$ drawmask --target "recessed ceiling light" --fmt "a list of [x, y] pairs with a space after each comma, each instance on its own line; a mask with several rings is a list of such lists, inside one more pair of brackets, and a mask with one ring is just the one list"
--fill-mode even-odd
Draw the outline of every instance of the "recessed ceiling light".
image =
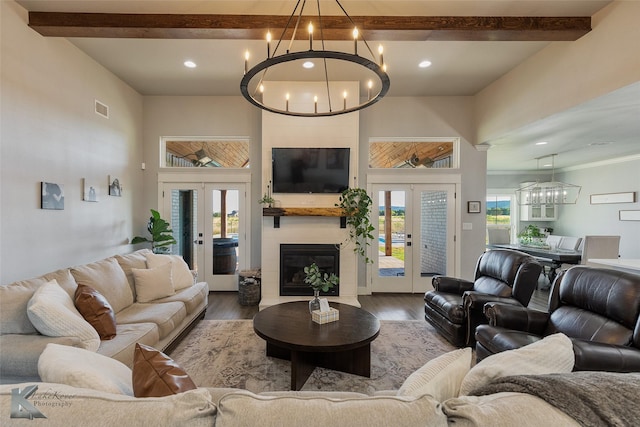
[[309, 69], [314, 67], [314, 63], [310, 61], [307, 61], [303, 63], [303, 67]]
[[187, 60], [183, 63], [185, 67], [190, 68], [194, 68], [198, 65], [196, 63], [190, 60]]
[[546, 145], [549, 143], [546, 141], [542, 141], [535, 143], [535, 145]]
[[548, 163], [546, 164], [541, 165], [546, 168], [554, 166], [550, 163]]
[[427, 60], [424, 60], [420, 62], [419, 65], [420, 68], [427, 68], [431, 66], [432, 65], [431, 61]]

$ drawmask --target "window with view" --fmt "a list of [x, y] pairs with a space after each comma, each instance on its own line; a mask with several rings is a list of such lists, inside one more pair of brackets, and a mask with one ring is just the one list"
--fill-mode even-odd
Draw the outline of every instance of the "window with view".
[[[512, 225], [511, 216], [512, 196], [507, 194], [495, 194], [486, 196], [486, 213], [487, 235], [487, 243], [510, 243]], [[502, 236], [501, 241], [492, 241], [492, 236]], [[492, 231], [500, 229], [506, 230], [502, 233], [496, 233]]]
[[184, 138], [166, 138], [162, 140], [162, 145], [164, 164], [161, 166], [171, 168], [178, 167], [182, 168], [186, 167], [190, 168], [197, 167], [220, 168], [248, 168], [250, 164], [249, 157], [249, 144], [248, 140], [242, 139], [228, 139], [208, 138], [204, 139]]

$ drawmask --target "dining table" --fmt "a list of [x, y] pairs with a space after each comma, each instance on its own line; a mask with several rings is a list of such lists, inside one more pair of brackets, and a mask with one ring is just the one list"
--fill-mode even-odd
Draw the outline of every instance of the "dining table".
[[556, 270], [563, 264], [581, 264], [582, 251], [565, 249], [518, 244], [488, 244], [486, 248], [493, 249], [508, 249], [515, 250], [529, 254], [549, 266], [549, 272], [547, 276], [551, 284], [556, 275]]

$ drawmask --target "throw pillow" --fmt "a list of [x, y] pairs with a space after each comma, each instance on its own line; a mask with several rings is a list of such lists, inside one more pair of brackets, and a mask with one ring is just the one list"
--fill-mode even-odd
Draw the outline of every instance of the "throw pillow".
[[449, 352], [430, 361], [409, 376], [397, 392], [398, 396], [410, 396], [419, 397], [428, 393], [438, 401], [443, 402], [450, 398], [459, 396], [460, 386], [465, 376], [470, 370], [472, 359], [472, 349], [468, 347]]
[[490, 356], [482, 360], [471, 369], [462, 382], [460, 389], [460, 395], [467, 395], [475, 389], [488, 383], [493, 379], [513, 375], [529, 375], [559, 373], [567, 373], [572, 371], [575, 362], [572, 342], [566, 335], [558, 333], [546, 337], [539, 341], [517, 349], [504, 351]]
[[87, 285], [79, 284], [76, 290], [74, 298], [75, 306], [86, 321], [90, 323], [98, 333], [101, 340], [108, 340], [113, 339], [116, 335], [116, 323], [115, 314], [111, 306], [103, 295], [96, 290]]
[[172, 278], [174, 289], [179, 290], [190, 287], [194, 284], [194, 277], [189, 268], [189, 267], [182, 257], [178, 255], [164, 255], [151, 253], [146, 255], [147, 263], [147, 268], [155, 268], [167, 262], [167, 258], [171, 262], [172, 268]]
[[172, 283], [171, 274], [172, 264], [168, 262], [155, 268], [145, 269], [132, 269], [135, 285], [137, 302], [149, 302], [161, 298], [167, 297], [175, 294], [175, 290]]
[[38, 361], [38, 373], [43, 382], [64, 384], [76, 387], [98, 390], [116, 394], [122, 394], [133, 396], [132, 371], [124, 364], [107, 356], [74, 347], [49, 343], [41, 354]]
[[136, 397], [160, 397], [180, 393], [197, 388], [195, 384], [184, 370], [170, 358], [163, 353], [149, 346], [137, 342], [134, 353], [134, 361], [132, 378], [134, 395]]
[[53, 280], [40, 286], [34, 293], [27, 306], [27, 315], [37, 331], [44, 335], [55, 337], [78, 337], [81, 341], [81, 347], [91, 351], [96, 351], [100, 345], [100, 338], [97, 332], [80, 314], [75, 307], [71, 297], [58, 285], [57, 281]]
[[116, 313], [118, 313], [133, 304], [134, 300], [133, 294], [125, 273], [113, 256], [99, 261], [74, 267], [70, 270], [76, 283], [82, 283], [91, 287], [99, 291], [109, 302]]

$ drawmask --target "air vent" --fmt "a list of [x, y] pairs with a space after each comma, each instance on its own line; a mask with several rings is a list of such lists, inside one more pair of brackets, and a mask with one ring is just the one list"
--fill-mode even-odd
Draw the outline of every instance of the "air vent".
[[109, 107], [105, 104], [97, 100], [95, 100], [95, 113], [102, 116], [106, 118], [109, 118]]

